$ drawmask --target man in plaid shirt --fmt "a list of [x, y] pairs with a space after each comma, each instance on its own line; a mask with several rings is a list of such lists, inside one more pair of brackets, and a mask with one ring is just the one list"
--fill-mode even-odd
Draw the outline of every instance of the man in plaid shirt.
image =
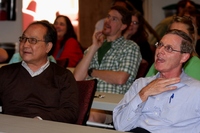
[[[124, 39], [123, 34], [129, 26], [131, 22], [131, 14], [127, 9], [120, 6], [113, 6], [110, 10], [105, 21], [103, 30], [95, 33], [93, 37], [93, 44], [85, 51], [85, 55], [75, 69], [74, 74], [76, 80], [81, 80], [95, 78], [98, 80], [97, 91], [110, 93], [123, 94], [128, 90], [136, 77], [139, 66], [142, 59], [139, 47], [137, 44], [132, 41]], [[90, 117], [92, 121], [104, 123], [106, 118], [107, 117]]]

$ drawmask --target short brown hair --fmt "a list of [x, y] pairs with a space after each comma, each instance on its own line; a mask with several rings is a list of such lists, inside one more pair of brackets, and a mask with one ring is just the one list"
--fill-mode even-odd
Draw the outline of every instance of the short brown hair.
[[119, 12], [121, 14], [122, 18], [121, 20], [123, 24], [127, 25], [127, 26], [122, 32], [122, 36], [128, 28], [131, 22], [131, 18], [132, 18], [131, 12], [127, 9], [123, 7], [119, 6], [112, 6], [110, 10], [115, 10]]

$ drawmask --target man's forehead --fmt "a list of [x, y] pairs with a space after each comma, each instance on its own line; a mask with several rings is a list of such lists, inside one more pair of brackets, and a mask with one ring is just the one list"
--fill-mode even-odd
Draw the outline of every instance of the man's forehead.
[[174, 45], [181, 44], [182, 38], [179, 36], [175, 34], [167, 34], [163, 36], [161, 40], [162, 43], [167, 44]]
[[111, 16], [116, 17], [120, 19], [122, 18], [122, 16], [118, 11], [113, 9], [114, 10], [110, 10], [108, 14]]
[[37, 24], [32, 24], [34, 25], [30, 25], [27, 29], [26, 31], [25, 29], [24, 35], [34, 35], [39, 37], [39, 36], [43, 37], [46, 33], [46, 29], [43, 25]]

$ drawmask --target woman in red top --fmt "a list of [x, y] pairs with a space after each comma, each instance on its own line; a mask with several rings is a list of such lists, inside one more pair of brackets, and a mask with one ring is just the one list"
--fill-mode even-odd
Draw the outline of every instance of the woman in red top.
[[83, 52], [81, 47], [77, 39], [77, 37], [72, 24], [70, 20], [67, 16], [59, 15], [58, 15], [55, 20], [54, 23], [54, 27], [56, 28], [57, 34], [57, 41], [53, 55], [56, 60], [63, 59], [69, 58], [68, 66], [66, 67], [75, 67], [80, 60], [81, 60], [83, 56]]

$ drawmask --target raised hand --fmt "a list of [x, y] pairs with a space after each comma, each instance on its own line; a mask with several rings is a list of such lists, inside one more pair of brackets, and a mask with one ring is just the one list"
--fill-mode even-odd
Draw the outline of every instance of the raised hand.
[[103, 31], [97, 31], [99, 32], [95, 32], [93, 36], [93, 45], [97, 46], [99, 49], [101, 47], [105, 38], [105, 37], [102, 32]]

